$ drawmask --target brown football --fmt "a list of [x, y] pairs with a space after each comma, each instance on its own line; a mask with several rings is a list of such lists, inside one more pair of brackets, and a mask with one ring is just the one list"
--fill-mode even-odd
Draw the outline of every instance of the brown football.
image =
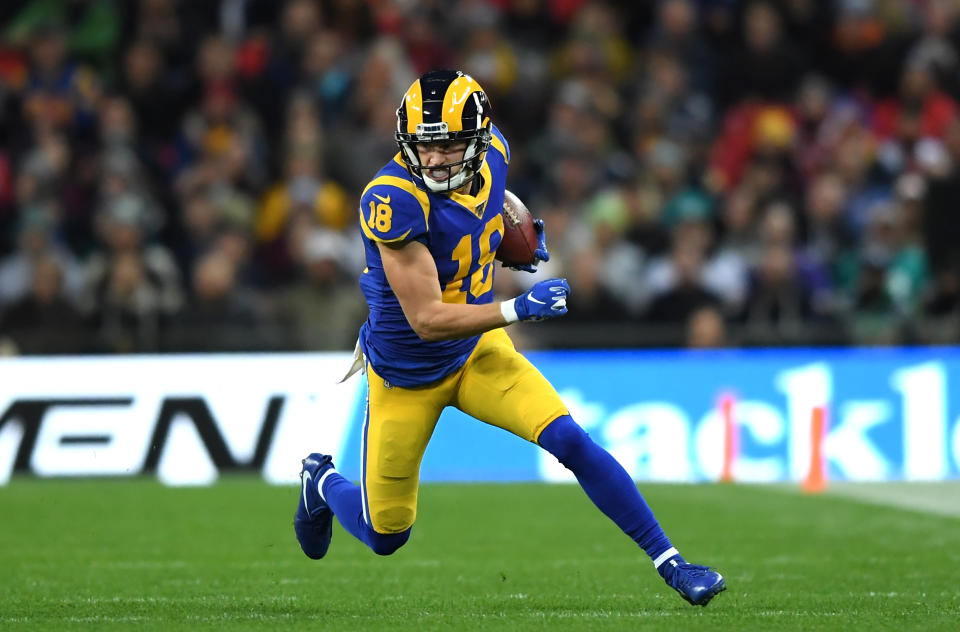
[[502, 211], [504, 230], [503, 238], [495, 256], [500, 261], [507, 265], [529, 265], [534, 263], [536, 250], [538, 245], [538, 236], [533, 225], [533, 218], [523, 202], [514, 194], [506, 189]]

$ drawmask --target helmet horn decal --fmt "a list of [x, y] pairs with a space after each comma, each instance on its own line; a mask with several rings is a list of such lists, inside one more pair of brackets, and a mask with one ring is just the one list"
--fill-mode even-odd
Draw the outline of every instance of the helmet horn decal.
[[404, 97], [401, 107], [406, 109], [407, 126], [407, 130], [400, 130], [409, 133], [414, 133], [418, 125], [423, 122], [423, 97], [419, 78], [417, 79], [408, 90]]
[[464, 75], [457, 78], [450, 84], [445, 93], [442, 106], [442, 119], [449, 122], [451, 131], [459, 131], [463, 129], [463, 115], [464, 107], [470, 96], [479, 90], [479, 86], [469, 75]]

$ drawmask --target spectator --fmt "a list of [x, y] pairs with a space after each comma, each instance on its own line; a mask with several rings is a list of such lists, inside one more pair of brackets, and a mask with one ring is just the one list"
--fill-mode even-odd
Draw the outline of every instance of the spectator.
[[802, 340], [802, 323], [812, 313], [809, 293], [803, 285], [797, 272], [795, 256], [789, 245], [771, 242], [762, 249], [754, 274], [753, 282], [745, 305], [742, 318], [745, 324], [747, 341], [752, 344], [769, 344], [773, 342], [798, 342]]
[[928, 188], [924, 195], [923, 210], [923, 225], [924, 243], [933, 267], [938, 271], [948, 268], [960, 238], [960, 224], [956, 220], [956, 202], [960, 197], [960, 121], [954, 121], [948, 129], [946, 137], [947, 156], [942, 169], [936, 170], [929, 179]]
[[154, 232], [161, 228], [165, 222], [164, 212], [158, 201], [147, 170], [140, 159], [140, 152], [135, 143], [138, 128], [131, 105], [123, 98], [107, 97], [101, 105], [99, 129], [100, 135], [99, 206], [104, 207], [121, 197], [131, 195], [138, 196], [145, 204], [145, 220], [147, 228]]
[[337, 153], [338, 160], [329, 160], [329, 175], [359, 196], [360, 190], [374, 173], [397, 152], [396, 144], [390, 141], [396, 128], [395, 103], [384, 103], [383, 94], [404, 94], [415, 78], [412, 68], [402, 52], [401, 44], [391, 36], [374, 41], [358, 69], [358, 75], [365, 79], [354, 85], [346, 104], [349, 114], [341, 118], [331, 139], [331, 147], [343, 147], [361, 145], [364, 151], [357, 151], [351, 160], [343, 160], [341, 154]]
[[404, 20], [402, 32], [402, 41], [405, 51], [413, 66], [414, 72], [419, 75], [435, 68], [441, 68], [450, 66], [453, 52], [440, 31], [437, 12], [426, 9], [414, 9], [405, 16], [398, 16], [398, 20]]
[[172, 164], [165, 164], [163, 152], [177, 128], [177, 121], [185, 109], [184, 96], [185, 84], [182, 79], [179, 83], [171, 77], [158, 46], [146, 39], [134, 42], [125, 52], [120, 83], [122, 93], [128, 98], [139, 126], [138, 136], [143, 147], [158, 165], [162, 165], [168, 170], [172, 168]]
[[131, 195], [114, 200], [103, 210], [100, 219], [100, 233], [107, 250], [93, 254], [87, 265], [85, 287], [82, 306], [93, 322], [106, 351], [121, 352], [156, 350], [163, 325], [181, 308], [183, 301], [179, 271], [170, 252], [163, 246], [144, 243], [145, 204], [141, 199]]
[[699, 308], [693, 312], [687, 321], [685, 347], [692, 349], [708, 349], [721, 348], [727, 346], [726, 324], [720, 311], [713, 307], [708, 305]]
[[[247, 196], [229, 189], [212, 191], [203, 190], [195, 192], [186, 199], [183, 209], [183, 236], [179, 241], [179, 248], [175, 254], [181, 271], [193, 270], [198, 260], [213, 251], [219, 251], [230, 259], [233, 263], [239, 284], [245, 286], [254, 282], [258, 275], [250, 269], [253, 252], [252, 225], [254, 218], [254, 203]], [[187, 277], [183, 281], [189, 285], [193, 277]]]
[[[642, 277], [644, 258], [644, 253], [624, 237], [628, 216], [627, 187], [619, 186], [603, 190], [588, 201], [583, 212], [586, 225], [592, 236], [595, 254], [600, 258], [599, 281], [607, 292], [616, 293], [620, 302], [629, 313], [638, 313], [645, 299], [645, 289], [636, 282]], [[583, 250], [574, 246], [574, 252]], [[588, 276], [586, 283], [592, 283]]]
[[741, 99], [768, 101], [784, 101], [793, 95], [798, 78], [802, 76], [804, 68], [802, 63], [784, 31], [781, 16], [773, 3], [766, 0], [755, 0], [747, 3], [742, 20], [743, 46], [729, 58], [721, 87], [720, 102], [726, 105]]
[[[109, 350], [157, 349], [175, 313], [192, 313], [199, 329], [233, 317], [233, 295], [254, 311], [248, 347], [327, 344], [319, 339], [282, 341], [269, 333], [295, 291], [314, 301], [329, 254], [308, 265], [302, 252], [314, 231], [354, 240], [355, 197], [377, 169], [396, 153], [394, 94], [403, 92], [425, 66], [463, 67], [490, 91], [497, 123], [511, 143], [510, 186], [546, 224], [552, 259], [539, 274], [581, 277], [583, 319], [624, 305], [632, 345], [667, 341], [636, 314], [676, 332], [669, 343], [685, 344], [684, 326], [714, 341], [716, 308], [727, 318], [725, 340], [774, 344], [919, 340], [960, 341], [960, 326], [926, 327], [927, 316], [948, 321], [956, 309], [960, 124], [957, 33], [959, 13], [952, 3], [664, 0], [659, 3], [487, 1], [385, 3], [246, 0], [179, 2], [175, 0], [27, 0], [3, 7], [0, 72], [0, 304], [27, 299], [38, 261], [58, 261], [63, 298], [71, 301], [78, 284], [77, 259], [87, 263], [80, 304]], [[356, 264], [356, 242], [337, 266], [336, 287]], [[494, 287], [504, 291], [519, 280], [506, 271]], [[612, 344], [603, 328], [585, 327], [601, 344]]]
[[265, 181], [266, 141], [256, 114], [242, 100], [234, 80], [234, 49], [223, 37], [209, 37], [199, 51], [198, 62], [202, 95], [200, 105], [187, 112], [181, 132], [181, 142], [184, 149], [184, 168], [177, 176], [177, 189], [182, 194], [194, 187], [215, 186], [229, 186], [253, 193], [260, 190]]
[[918, 59], [914, 59], [905, 67], [901, 76], [898, 96], [882, 100], [876, 107], [873, 124], [876, 133], [882, 140], [896, 135], [907, 125], [915, 126], [914, 135], [940, 139], [945, 135], [948, 125], [957, 118], [958, 108], [956, 101], [939, 89], [935, 76], [930, 67]]
[[86, 351], [86, 330], [80, 314], [63, 293], [61, 263], [51, 257], [45, 256], [37, 260], [31, 268], [32, 274], [29, 292], [0, 312], [0, 338], [7, 337], [13, 341], [22, 354], [59, 354]]
[[848, 290], [852, 292], [857, 308], [872, 312], [889, 312], [890, 316], [912, 316], [917, 309], [928, 282], [928, 268], [925, 254], [904, 229], [902, 207], [893, 202], [877, 204], [872, 210], [866, 233], [857, 254], [849, 253], [842, 261], [842, 278]]
[[59, 203], [59, 193], [65, 188], [71, 159], [71, 148], [63, 135], [47, 130], [38, 133], [35, 144], [26, 153], [15, 182], [15, 190], [16, 202], [22, 206], [32, 204]]
[[744, 262], [751, 262], [756, 258], [757, 240], [757, 227], [758, 205], [755, 196], [751, 190], [744, 186], [731, 191], [722, 198], [722, 207], [719, 214], [720, 230], [718, 250], [734, 254]]
[[30, 68], [23, 94], [23, 118], [32, 127], [47, 130], [62, 130], [70, 126], [86, 130], [92, 124], [99, 92], [97, 76], [88, 69], [79, 65], [68, 56], [66, 35], [62, 27], [53, 21], [36, 26], [32, 31], [30, 41]]
[[807, 266], [808, 280], [813, 294], [814, 310], [820, 313], [835, 312], [841, 310], [841, 297], [837, 294], [834, 280], [836, 262], [853, 245], [853, 239], [843, 220], [842, 214], [846, 201], [846, 191], [842, 182], [833, 174], [828, 172], [814, 178], [809, 182], [805, 202], [806, 243], [801, 249], [800, 256]]
[[570, 282], [578, 288], [575, 298], [571, 293], [569, 305], [571, 319], [566, 322], [596, 325], [607, 323], [625, 323], [630, 321], [631, 311], [622, 292], [618, 293], [605, 282], [603, 273], [606, 260], [598, 250], [586, 250], [574, 254], [570, 261]]
[[91, 0], [69, 6], [63, 2], [51, 2], [47, 0], [33, 0], [25, 5], [6, 27], [5, 34], [7, 40], [15, 44], [25, 42], [39, 28], [52, 24], [64, 25], [66, 45], [72, 52], [102, 68], [106, 68], [109, 60], [120, 34], [120, 20], [113, 0]]
[[293, 0], [283, 5], [280, 16], [278, 38], [256, 36], [239, 50], [249, 55], [251, 44], [258, 43], [262, 50], [256, 54], [265, 58], [256, 65], [263, 67], [258, 71], [247, 68], [247, 90], [243, 93], [261, 118], [260, 122], [271, 137], [282, 132], [283, 126], [283, 116], [288, 106], [288, 97], [299, 81], [303, 65], [315, 34], [320, 33], [324, 36], [332, 35], [331, 31], [322, 32], [322, 21], [317, 1], [309, 0]]
[[502, 101], [514, 88], [518, 72], [516, 55], [512, 45], [501, 33], [498, 13], [492, 8], [478, 3], [471, 5], [465, 23], [470, 25], [458, 54], [460, 65], [472, 69], [471, 74], [489, 93], [491, 100]]
[[367, 313], [365, 302], [354, 280], [355, 270], [350, 269], [348, 251], [350, 244], [344, 236], [331, 230], [318, 228], [309, 232], [302, 241], [298, 259], [301, 278], [284, 292], [281, 305], [282, 321], [288, 325], [294, 348], [312, 350], [350, 350], [356, 341], [357, 333]]
[[877, 141], [864, 127], [855, 124], [850, 127], [842, 141], [838, 144], [831, 169], [840, 179], [847, 192], [847, 202], [843, 217], [847, 227], [856, 240], [861, 238], [871, 209], [875, 204], [887, 200], [891, 193], [888, 184], [875, 178], [874, 161], [874, 149]]
[[702, 144], [708, 137], [713, 114], [712, 103], [707, 95], [694, 89], [690, 80], [690, 71], [673, 55], [654, 49], [648, 59], [646, 76], [639, 86], [635, 116], [637, 129], [636, 133], [648, 138], [664, 135], [694, 146]]
[[929, 318], [922, 331], [918, 332], [922, 341], [926, 343], [946, 343], [955, 341], [960, 333], [960, 285], [960, 258], [956, 257], [952, 264], [938, 271], [932, 283], [931, 291], [927, 297], [924, 306], [924, 312]]
[[134, 40], [150, 42], [157, 47], [164, 59], [166, 65], [174, 67], [183, 67], [192, 59], [196, 45], [199, 41], [203, 25], [210, 23], [210, 16], [206, 12], [209, 8], [202, 5], [188, 6], [175, 0], [138, 0], [124, 15], [126, 19], [125, 34]]
[[30, 290], [37, 275], [36, 267], [42, 262], [54, 262], [59, 269], [58, 288], [70, 300], [77, 300], [83, 278], [81, 268], [69, 250], [57, 244], [54, 239], [55, 213], [50, 211], [49, 207], [31, 206], [23, 211], [19, 221], [17, 250], [0, 261], [0, 308], [24, 297]]
[[342, 231], [346, 226], [351, 213], [346, 192], [337, 183], [324, 179], [321, 167], [321, 158], [317, 147], [308, 145], [291, 146], [286, 158], [285, 179], [268, 190], [259, 208], [256, 221], [256, 235], [260, 251], [258, 259], [265, 277], [276, 283], [290, 282], [294, 274], [296, 253], [290, 246], [292, 235], [304, 226], [322, 226]]
[[[734, 250], [715, 248], [715, 239], [712, 221], [712, 206], [710, 201], [702, 192], [692, 189], [687, 189], [672, 197], [664, 207], [663, 220], [671, 229], [675, 244], [685, 244], [701, 253], [697, 280], [700, 285], [720, 302], [724, 310], [732, 314], [740, 310], [746, 292], [747, 262]], [[648, 282], [654, 293], [658, 293], [677, 283], [681, 275], [677, 257], [661, 258], [651, 263], [647, 271]]]
[[715, 53], [700, 35], [698, 27], [699, 18], [692, 0], [668, 0], [660, 4], [657, 17], [657, 23], [652, 30], [649, 42], [650, 48], [675, 57], [683, 66], [691, 72], [693, 88], [698, 92], [711, 93], [715, 90], [717, 75], [717, 58]]
[[237, 286], [235, 265], [224, 253], [213, 251], [198, 260], [192, 271], [192, 299], [176, 317], [175, 322], [168, 329], [165, 346], [168, 350], [198, 352], [203, 351], [233, 351], [251, 348], [251, 341], [268, 340], [267, 336], [257, 334], [263, 321], [252, 297]]
[[669, 247], [669, 234], [661, 221], [660, 214], [661, 200], [656, 190], [648, 184], [638, 180], [633, 180], [624, 190], [625, 203], [627, 208], [626, 226], [624, 230], [624, 236], [627, 241], [637, 247], [646, 256], [659, 256], [665, 253]]
[[[707, 305], [719, 306], [720, 302], [717, 296], [708, 290], [701, 281], [704, 261], [704, 249], [694, 236], [683, 236], [675, 239], [670, 256], [671, 282], [666, 288], [655, 296], [646, 313], [646, 320], [652, 324], [677, 326], [683, 324], [698, 309]], [[670, 337], [662, 341], [672, 345], [680, 344], [682, 337]]]
[[299, 87], [317, 103], [320, 118], [326, 127], [334, 125], [342, 117], [346, 101], [352, 82], [352, 76], [349, 58], [339, 33], [331, 30], [321, 30], [308, 43], [302, 59]]

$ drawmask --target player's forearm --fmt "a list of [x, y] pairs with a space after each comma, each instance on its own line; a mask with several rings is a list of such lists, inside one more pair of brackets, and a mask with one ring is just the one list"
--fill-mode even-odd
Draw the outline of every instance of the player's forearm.
[[438, 341], [469, 337], [507, 325], [507, 320], [502, 314], [499, 302], [479, 305], [475, 304], [452, 304], [436, 302], [418, 310], [416, 314], [408, 315], [409, 322], [419, 337], [426, 341]]

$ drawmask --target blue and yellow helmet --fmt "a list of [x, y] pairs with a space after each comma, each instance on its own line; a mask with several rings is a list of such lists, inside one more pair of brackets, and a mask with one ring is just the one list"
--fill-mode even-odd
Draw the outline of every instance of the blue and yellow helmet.
[[[459, 71], [442, 70], [428, 72], [415, 81], [405, 94], [397, 111], [397, 129], [395, 137], [400, 149], [401, 157], [412, 175], [423, 180], [428, 189], [434, 192], [448, 192], [460, 188], [478, 172], [491, 141], [490, 104], [485, 92], [473, 78]], [[429, 143], [439, 141], [466, 141], [467, 145], [461, 160], [430, 168], [450, 170], [461, 164], [461, 170], [442, 181], [435, 181], [425, 174], [416, 149], [416, 143]]]

